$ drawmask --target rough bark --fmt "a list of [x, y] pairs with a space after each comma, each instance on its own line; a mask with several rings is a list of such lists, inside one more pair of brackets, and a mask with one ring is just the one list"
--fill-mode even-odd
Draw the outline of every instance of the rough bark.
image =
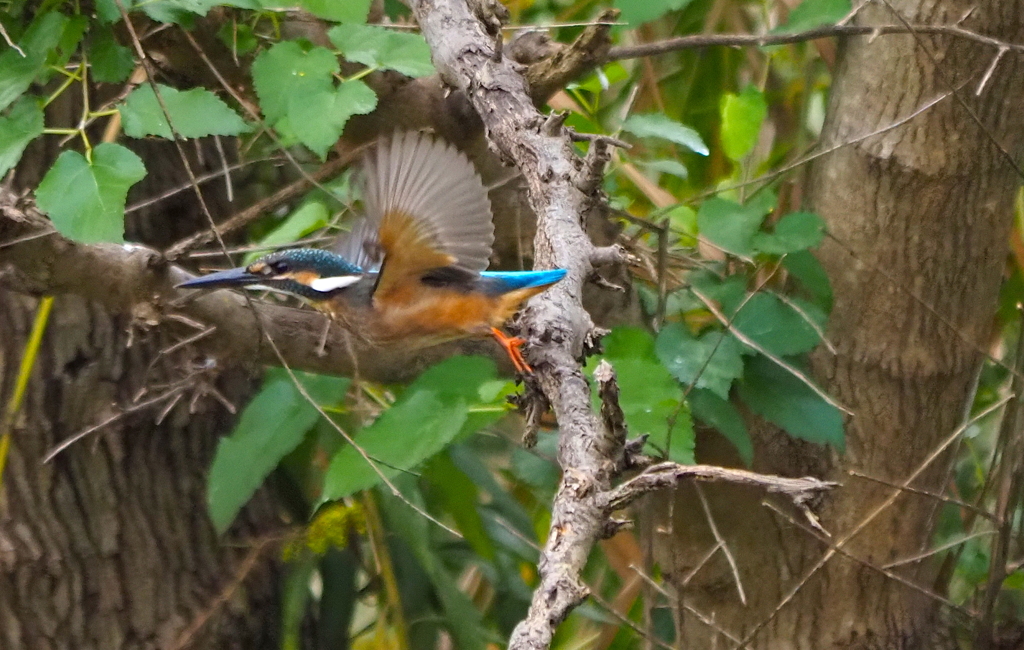
[[[255, 388], [249, 373], [221, 366], [202, 370], [185, 348], [167, 356], [158, 354], [181, 334], [157, 327], [145, 314], [75, 294], [57, 297], [26, 398], [12, 434], [12, 445], [0, 492], [0, 650], [74, 650], [168, 649], [201, 616], [211, 615], [184, 648], [276, 648], [277, 584], [275, 562], [265, 562], [249, 573], [231, 601], [215, 607], [216, 599], [237, 577], [252, 541], [282, 524], [266, 494], [260, 494], [228, 536], [217, 536], [206, 514], [206, 476], [220, 434], [230, 429], [235, 418], [212, 396], [194, 391], [208, 382], [231, 402], [240, 406]], [[13, 272], [8, 259], [0, 261], [0, 405], [10, 396], [36, 305], [28, 275]], [[160, 394], [166, 386], [197, 370], [188, 391], [160, 418], [170, 399], [155, 407], [127, 415], [44, 464], [46, 453], [65, 438], [118, 413], [148, 387], [144, 400]], [[166, 224], [194, 228], [198, 211], [188, 196], [134, 216], [128, 228], [136, 237], [158, 243], [176, 235]], [[89, 278], [96, 298], [126, 297], [117, 283], [104, 281], [102, 264], [90, 268], [87, 254], [67, 271]], [[157, 165], [161, 148], [146, 143], [152, 172], [142, 190], [156, 192], [182, 182], [173, 165]], [[0, 239], [8, 243], [20, 230], [40, 225], [13, 208], [13, 195], [3, 190]], [[19, 170], [19, 181], [32, 183], [32, 169], [42, 169], [55, 152], [36, 147]], [[36, 269], [48, 269], [77, 257], [58, 250], [34, 249]], [[18, 246], [7, 246], [0, 251], [11, 254]], [[44, 273], [51, 281], [63, 272]]]
[[[848, 475], [852, 469], [899, 485], [961, 424], [989, 335], [1020, 178], [999, 147], [1018, 160], [1024, 144], [1024, 114], [1015, 107], [1024, 93], [1024, 63], [1019, 56], [1004, 56], [979, 97], [974, 92], [997, 51], [979, 43], [946, 36], [851, 38], [844, 43], [820, 148], [828, 148], [894, 122], [953, 86], [995, 138], [995, 143], [952, 96], [903, 126], [835, 152], [814, 163], [809, 177], [808, 205], [826, 219], [831, 236], [819, 251], [837, 296], [827, 332], [839, 355], [820, 348], [812, 358], [815, 375], [856, 415], [847, 423], [847, 450], [843, 456], [789, 439], [775, 429], [760, 427], [756, 441], [756, 469], [794, 476], [809, 472], [844, 482], [829, 503], [821, 523], [839, 541], [892, 493], [891, 488]], [[681, 583], [714, 540], [707, 526], [674, 526], [674, 535], [659, 540], [657, 560], [671, 571], [682, 601], [714, 616], [717, 626], [754, 648], [940, 648], [940, 602], [872, 568], [915, 555], [929, 547], [938, 503], [931, 499], [904, 493], [817, 571], [813, 571], [826, 546], [790, 521], [760, 507], [758, 498], [732, 487], [707, 489], [718, 526], [736, 557], [749, 602], [739, 604], [729, 567], [719, 555], [684, 588]], [[1024, 38], [1024, 7], [1018, 2], [905, 1], [893, 3], [909, 22], [952, 25], [973, 8], [963, 27], [1015, 43]], [[681, 610], [681, 632], [692, 647], [711, 647], [717, 632]], [[892, 569], [895, 576], [931, 590], [934, 562], [921, 560]], [[932, 464], [912, 486], [938, 492], [945, 488], [948, 455]], [[857, 15], [860, 24], [899, 23], [885, 5], [871, 4]], [[702, 462], [723, 460], [712, 440], [697, 443]], [[693, 494], [680, 494], [674, 512], [700, 511]], [[651, 529], [673, 530], [664, 513]], [[785, 599], [809, 574], [810, 578], [790, 601]]]
[[[252, 537], [258, 529], [242, 522], [227, 538], [217, 537], [205, 513], [205, 477], [220, 432], [228, 428], [233, 418], [210, 397], [198, 402], [196, 412], [191, 412], [187, 395], [159, 426], [152, 411], [129, 416], [44, 465], [41, 458], [60, 440], [110, 415], [113, 404], [127, 402], [142, 383], [174, 378], [150, 368], [153, 342], [137, 340], [131, 349], [126, 347], [127, 322], [78, 297], [58, 299], [24, 407], [15, 429], [0, 501], [0, 648], [6, 650], [167, 649], [234, 578], [235, 571], [248, 549], [236, 542]], [[275, 571], [266, 563], [246, 581], [243, 593], [219, 610], [189, 648], [276, 648], [275, 615], [277, 609]], [[0, 394], [9, 395], [36, 301], [0, 291]], [[234, 372], [219, 383], [225, 395], [239, 403], [252, 389], [245, 375]], [[259, 498], [254, 516], [266, 525], [276, 521], [268, 500]]]

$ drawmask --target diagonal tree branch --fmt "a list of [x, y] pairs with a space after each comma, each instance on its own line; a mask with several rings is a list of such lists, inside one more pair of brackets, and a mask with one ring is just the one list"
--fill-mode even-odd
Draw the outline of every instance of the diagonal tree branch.
[[158, 252], [138, 245], [82, 244], [68, 240], [56, 232], [47, 218], [29, 206], [21, 205], [14, 194], [0, 189], [0, 288], [31, 294], [77, 295], [96, 302], [115, 313], [126, 313], [150, 326], [161, 323], [174, 313], [217, 329], [210, 335], [192, 344], [198, 353], [235, 362], [277, 365], [280, 361], [272, 349], [261, 340], [260, 322], [265, 333], [273, 338], [290, 368], [349, 376], [356, 372], [363, 378], [387, 383], [409, 380], [434, 363], [456, 352], [491, 355], [500, 363], [506, 363], [504, 355], [488, 341], [464, 341], [419, 351], [372, 348], [353, 338], [350, 345], [340, 327], [332, 327], [322, 356], [317, 353], [326, 318], [317, 312], [254, 300], [255, 315], [241, 294], [224, 290], [206, 294], [177, 290], [173, 286], [193, 276], [166, 261]]

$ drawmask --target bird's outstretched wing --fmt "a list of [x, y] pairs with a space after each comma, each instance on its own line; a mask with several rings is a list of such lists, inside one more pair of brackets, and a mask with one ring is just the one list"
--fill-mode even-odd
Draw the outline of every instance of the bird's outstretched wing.
[[364, 216], [359, 216], [351, 224], [350, 230], [339, 235], [330, 249], [365, 272], [375, 272], [379, 270], [382, 262], [383, 252], [377, 239], [377, 226]]
[[364, 189], [363, 197], [369, 231], [376, 225], [376, 239], [383, 253], [383, 261], [374, 300], [386, 301], [412, 290], [424, 271], [454, 264], [475, 273], [486, 268], [494, 238], [490, 204], [486, 190], [469, 160], [449, 144], [426, 135], [409, 132], [399, 132], [381, 140], [365, 159], [363, 167]]

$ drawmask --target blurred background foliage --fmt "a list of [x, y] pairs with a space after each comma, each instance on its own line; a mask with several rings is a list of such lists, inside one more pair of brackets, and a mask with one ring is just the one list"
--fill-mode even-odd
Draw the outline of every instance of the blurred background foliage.
[[[821, 218], [801, 209], [802, 162], [822, 128], [835, 54], [834, 42], [821, 40], [774, 47], [708, 47], [608, 63], [553, 95], [547, 108], [570, 113], [566, 124], [579, 132], [616, 136], [632, 146], [615, 152], [603, 185], [622, 240], [639, 259], [632, 278], [644, 311], [641, 321], [612, 330], [586, 370], [607, 358], [617, 370], [630, 436], [647, 436], [647, 453], [693, 463], [695, 426], [715, 431], [733, 444], [740, 465], [754, 460], [747, 419], [760, 415], [796, 437], [843, 452], [843, 414], [804, 372], [806, 354], [821, 344], [832, 300], [828, 279], [811, 251], [827, 236]], [[209, 513], [219, 532], [228, 531], [237, 512], [265, 481], [279, 494], [291, 527], [279, 553], [285, 567], [281, 648], [483, 648], [500, 646], [527, 609], [558, 478], [556, 428], [543, 429], [533, 449], [519, 444], [524, 422], [507, 399], [519, 389], [486, 358], [447, 359], [405, 387], [273, 369], [217, 452], [208, 485]], [[281, 31], [285, 11], [263, 0], [100, 0], [75, 3], [0, 1], [0, 21], [13, 44], [0, 53], [0, 176], [15, 167], [25, 148], [38, 138], [62, 138], [63, 152], [38, 185], [38, 203], [64, 234], [82, 241], [123, 241], [127, 190], [147, 172], [139, 158], [114, 138], [91, 142], [86, 129], [97, 121], [116, 119], [126, 138], [172, 137], [165, 109], [181, 137], [237, 137], [241, 160], [277, 159], [283, 149], [312, 169], [324, 158], [351, 116], [373, 111], [377, 97], [362, 80], [371, 72], [390, 69], [411, 77], [432, 74], [428, 48], [414, 30], [365, 26], [369, 2], [302, 1], [300, 7], [333, 23], [328, 44], [315, 45]], [[850, 11], [849, 0], [506, 0], [511, 17], [508, 39], [527, 29], [544, 29], [556, 42], [569, 42], [609, 5], [622, 11], [612, 35], [618, 45], [646, 43], [688, 34], [798, 31], [836, 22]], [[559, 629], [554, 648], [623, 649], [672, 645], [674, 629], [666, 598], [656, 589], [640, 589], [643, 572], [657, 580], [635, 533], [626, 531], [602, 543], [587, 567], [586, 580], [595, 595]], [[216, 37], [250, 76], [264, 121], [258, 121], [231, 97], [199, 87], [160, 85], [162, 103], [138, 75], [138, 60], [121, 22], [120, 8], [148, 15], [153, 31], [170, 22], [192, 27], [206, 15], [216, 16]], [[273, 246], [330, 240], [359, 205], [358, 186], [347, 173], [251, 226], [236, 258], [243, 263]], [[944, 545], [953, 601], [970, 604], [986, 586], [991, 532], [973, 508], [945, 507], [935, 545]], [[970, 429], [962, 445], [952, 492], [962, 503], [984, 505], [998, 425], [983, 421]], [[992, 342], [993, 356], [1004, 358], [1013, 351], [1024, 285], [1018, 256], [1011, 263]], [[77, 122], [51, 123], [43, 109], [63, 92], [78, 92], [92, 82], [102, 89]], [[975, 407], [983, 409], [1007, 393], [1009, 376], [995, 364], [982, 373]], [[1024, 606], [1024, 574], [1017, 566], [1003, 584], [1002, 616], [1018, 618]], [[386, 0], [383, 22], [408, 27], [408, 9], [394, 0]], [[274, 173], [257, 169], [254, 189], [273, 184]]]

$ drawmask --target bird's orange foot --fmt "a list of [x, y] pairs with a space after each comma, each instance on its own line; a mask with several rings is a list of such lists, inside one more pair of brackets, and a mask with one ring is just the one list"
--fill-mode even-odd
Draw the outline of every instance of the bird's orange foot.
[[491, 330], [493, 336], [506, 352], [517, 371], [522, 374], [532, 374], [533, 370], [525, 360], [520, 349], [521, 346], [526, 343], [525, 339], [518, 337], [510, 337], [500, 330], [492, 327]]

